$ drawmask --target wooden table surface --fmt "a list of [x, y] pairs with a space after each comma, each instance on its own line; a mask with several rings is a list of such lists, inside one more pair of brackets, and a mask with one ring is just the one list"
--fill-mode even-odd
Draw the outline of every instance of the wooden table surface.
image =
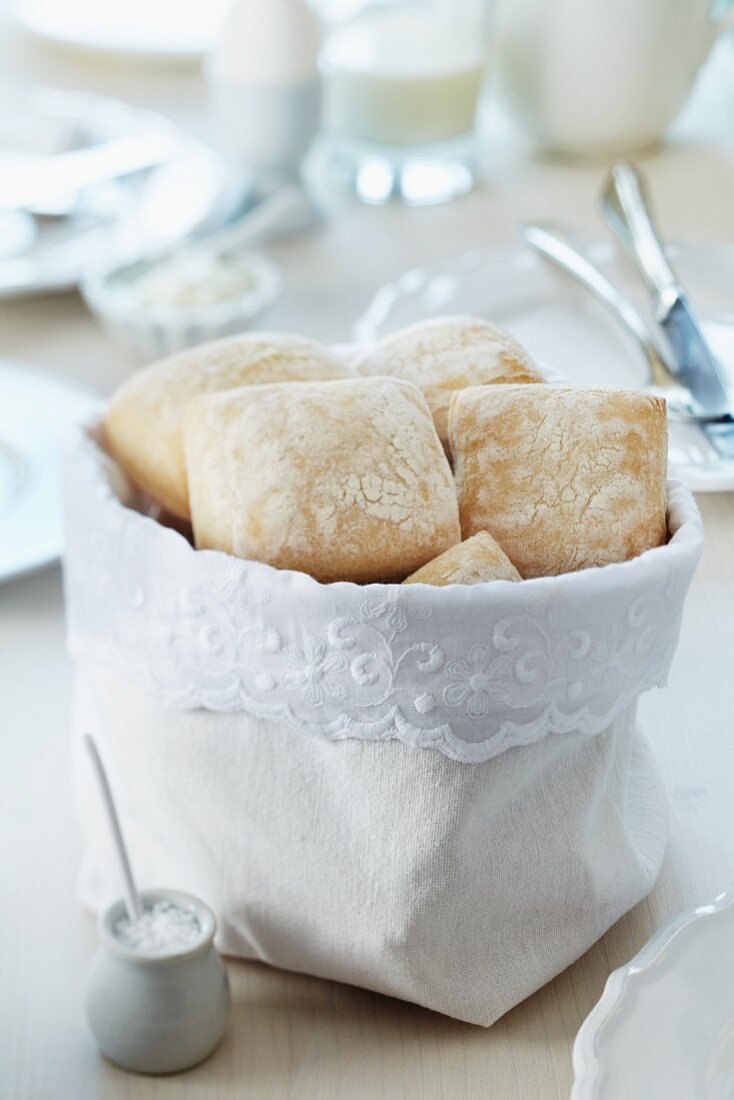
[[[94, 923], [74, 903], [74, 878], [79, 857], [67, 769], [70, 665], [63, 646], [63, 611], [59, 569], [53, 568], [0, 588], [0, 1099], [8, 1100], [106, 1100], [110, 1098], [349, 1098], [567, 1098], [572, 1080], [571, 1049], [578, 1027], [598, 999], [610, 970], [627, 961], [661, 924], [677, 913], [734, 886], [734, 730], [730, 703], [734, 650], [734, 495], [700, 497], [708, 537], [704, 558], [692, 589], [669, 688], [644, 698], [640, 714], [669, 783], [673, 835], [661, 878], [649, 898], [623, 919], [582, 959], [488, 1030], [464, 1025], [411, 1005], [329, 982], [279, 972], [257, 964], [229, 963], [234, 1008], [225, 1040], [211, 1060], [187, 1074], [159, 1080], [125, 1074], [99, 1059], [83, 1018], [83, 985], [95, 940]], [[334, 340], [345, 339], [376, 285], [414, 264], [451, 255], [470, 245], [505, 240], [521, 217], [570, 217], [589, 229], [596, 225], [593, 204], [602, 168], [536, 160], [513, 139], [492, 129], [485, 144], [486, 182], [469, 197], [455, 204], [418, 210], [361, 208], [343, 200], [331, 202], [329, 219], [319, 234], [288, 239], [269, 250], [284, 265], [288, 288], [271, 324]], [[734, 48], [723, 43], [668, 145], [646, 158], [665, 232], [671, 237], [731, 241], [734, 231]], [[130, 371], [130, 362], [97, 328], [75, 295], [0, 304], [0, 355], [58, 370], [108, 392]], [[0, 65], [6, 80], [93, 88], [178, 112], [201, 130], [206, 118], [199, 78], [190, 73], [132, 72], [36, 48], [6, 28], [0, 39]]]

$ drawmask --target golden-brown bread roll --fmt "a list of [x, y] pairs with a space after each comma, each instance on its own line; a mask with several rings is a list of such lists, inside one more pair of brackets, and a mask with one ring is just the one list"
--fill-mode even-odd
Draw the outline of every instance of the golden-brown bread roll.
[[187, 409], [185, 433], [186, 460], [195, 541], [198, 548], [213, 548], [282, 568], [303, 571], [324, 582], [343, 580], [364, 582], [403, 577], [461, 539], [454, 480], [421, 392], [399, 379], [377, 378], [342, 381], [264, 385], [195, 398]]
[[555, 575], [633, 558], [645, 550], [664, 543], [666, 535], [667, 422], [665, 401], [649, 394], [553, 385], [535, 386], [507, 385], [466, 389], [455, 394], [450, 411], [449, 426], [464, 538], [484, 528], [492, 533], [524, 577]]
[[508, 333], [488, 321], [468, 316], [448, 316], [421, 321], [389, 335], [354, 360], [355, 371], [364, 375], [390, 375], [404, 378], [423, 390], [431, 409], [438, 434], [446, 449], [448, 437], [447, 423], [449, 403], [454, 390], [482, 384], [507, 383], [536, 383], [544, 380], [521, 345]]
[[522, 579], [518, 571], [493, 537], [486, 531], [481, 531], [447, 550], [404, 580], [403, 584], [421, 583], [438, 586], [454, 584], [469, 585], [496, 580], [518, 581]]
[[105, 419], [105, 427], [109, 449], [131, 479], [142, 489], [175, 516], [185, 519], [190, 518], [183, 449], [183, 419], [186, 406], [193, 396], [251, 384], [298, 380], [339, 379], [353, 375], [327, 348], [310, 339], [282, 333], [250, 333], [218, 340], [167, 357], [138, 372], [119, 388], [111, 400]]

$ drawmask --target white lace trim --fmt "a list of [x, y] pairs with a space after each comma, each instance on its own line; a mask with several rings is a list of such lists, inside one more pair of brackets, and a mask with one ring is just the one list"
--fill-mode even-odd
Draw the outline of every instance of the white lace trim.
[[467, 763], [486, 760], [513, 746], [527, 744], [553, 732], [600, 732], [643, 691], [665, 683], [677, 641], [684, 599], [702, 548], [701, 520], [691, 495], [678, 482], [669, 482], [669, 543], [630, 562], [553, 578], [440, 588], [425, 586], [321, 584], [307, 576], [209, 551], [195, 551], [184, 538], [122, 503], [131, 493], [116, 465], [99, 449], [92, 429], [76, 437], [66, 454], [66, 581], [69, 644], [72, 653], [116, 664], [170, 708], [249, 712], [325, 738], [398, 739], [410, 745], [433, 748]]

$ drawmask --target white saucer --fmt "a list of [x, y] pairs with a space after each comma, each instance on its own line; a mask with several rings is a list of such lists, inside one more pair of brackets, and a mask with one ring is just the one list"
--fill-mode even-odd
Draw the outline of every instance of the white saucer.
[[722, 894], [715, 902], [680, 916], [659, 932], [628, 965], [610, 974], [602, 997], [580, 1029], [573, 1048], [575, 1080], [571, 1100], [733, 1100], [734, 1091], [734, 897]]
[[[488, 317], [512, 331], [539, 363], [547, 364], [571, 380], [587, 385], [640, 386], [644, 377], [644, 365], [639, 350], [618, 323], [589, 294], [521, 244], [509, 243], [473, 251], [427, 267], [413, 269], [379, 290], [354, 330], [356, 342], [368, 343], [400, 327], [431, 316], [462, 313]], [[734, 391], [734, 246], [679, 244], [669, 250], [677, 271], [699, 309], [712, 343], [728, 370]], [[676, 473], [693, 492], [734, 491], [734, 462], [721, 459], [698, 428], [670, 423], [670, 457]], [[599, 243], [590, 250], [591, 257], [642, 313], [649, 316], [645, 291], [638, 278], [612, 244]]]
[[102, 398], [91, 391], [60, 376], [45, 373], [23, 364], [0, 360], [0, 583], [51, 563], [59, 558], [62, 547], [60, 440], [69, 428], [99, 408]]

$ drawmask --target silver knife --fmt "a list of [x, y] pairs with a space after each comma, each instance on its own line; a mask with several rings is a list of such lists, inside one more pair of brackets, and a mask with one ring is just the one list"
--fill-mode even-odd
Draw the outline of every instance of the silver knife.
[[728, 413], [721, 416], [721, 423], [707, 421], [705, 417], [693, 409], [690, 394], [676, 379], [670, 357], [660, 348], [640, 316], [630, 304], [585, 255], [574, 246], [571, 234], [565, 228], [552, 223], [531, 224], [525, 223], [517, 227], [518, 238], [567, 273], [588, 290], [611, 311], [635, 339], [646, 358], [648, 369], [648, 383], [658, 387], [666, 395], [671, 419], [698, 425], [721, 458], [734, 459], [734, 417]]
[[175, 136], [165, 131], [134, 134], [119, 137], [94, 145], [46, 157], [22, 157], [4, 164], [0, 178], [0, 210], [33, 209], [51, 207], [88, 187], [122, 177], [155, 166], [172, 157], [176, 146]]
[[593, 294], [621, 323], [635, 340], [644, 357], [647, 368], [646, 385], [677, 389], [676, 396], [688, 396], [676, 379], [666, 351], [654, 339], [647, 326], [635, 309], [581, 250], [583, 246], [574, 233], [565, 226], [551, 222], [537, 223], [520, 223], [516, 228], [516, 237], [535, 251], [552, 262]]
[[632, 164], [620, 163], [613, 166], [602, 191], [601, 207], [604, 218], [633, 259], [653, 298], [655, 319], [667, 338], [672, 352], [671, 366], [678, 380], [691, 394], [700, 412], [708, 416], [725, 416], [730, 413], [731, 401], [727, 381], [721, 367], [706, 341], [696, 314], [667, 259], [654, 224], [643, 180], [637, 169]]

